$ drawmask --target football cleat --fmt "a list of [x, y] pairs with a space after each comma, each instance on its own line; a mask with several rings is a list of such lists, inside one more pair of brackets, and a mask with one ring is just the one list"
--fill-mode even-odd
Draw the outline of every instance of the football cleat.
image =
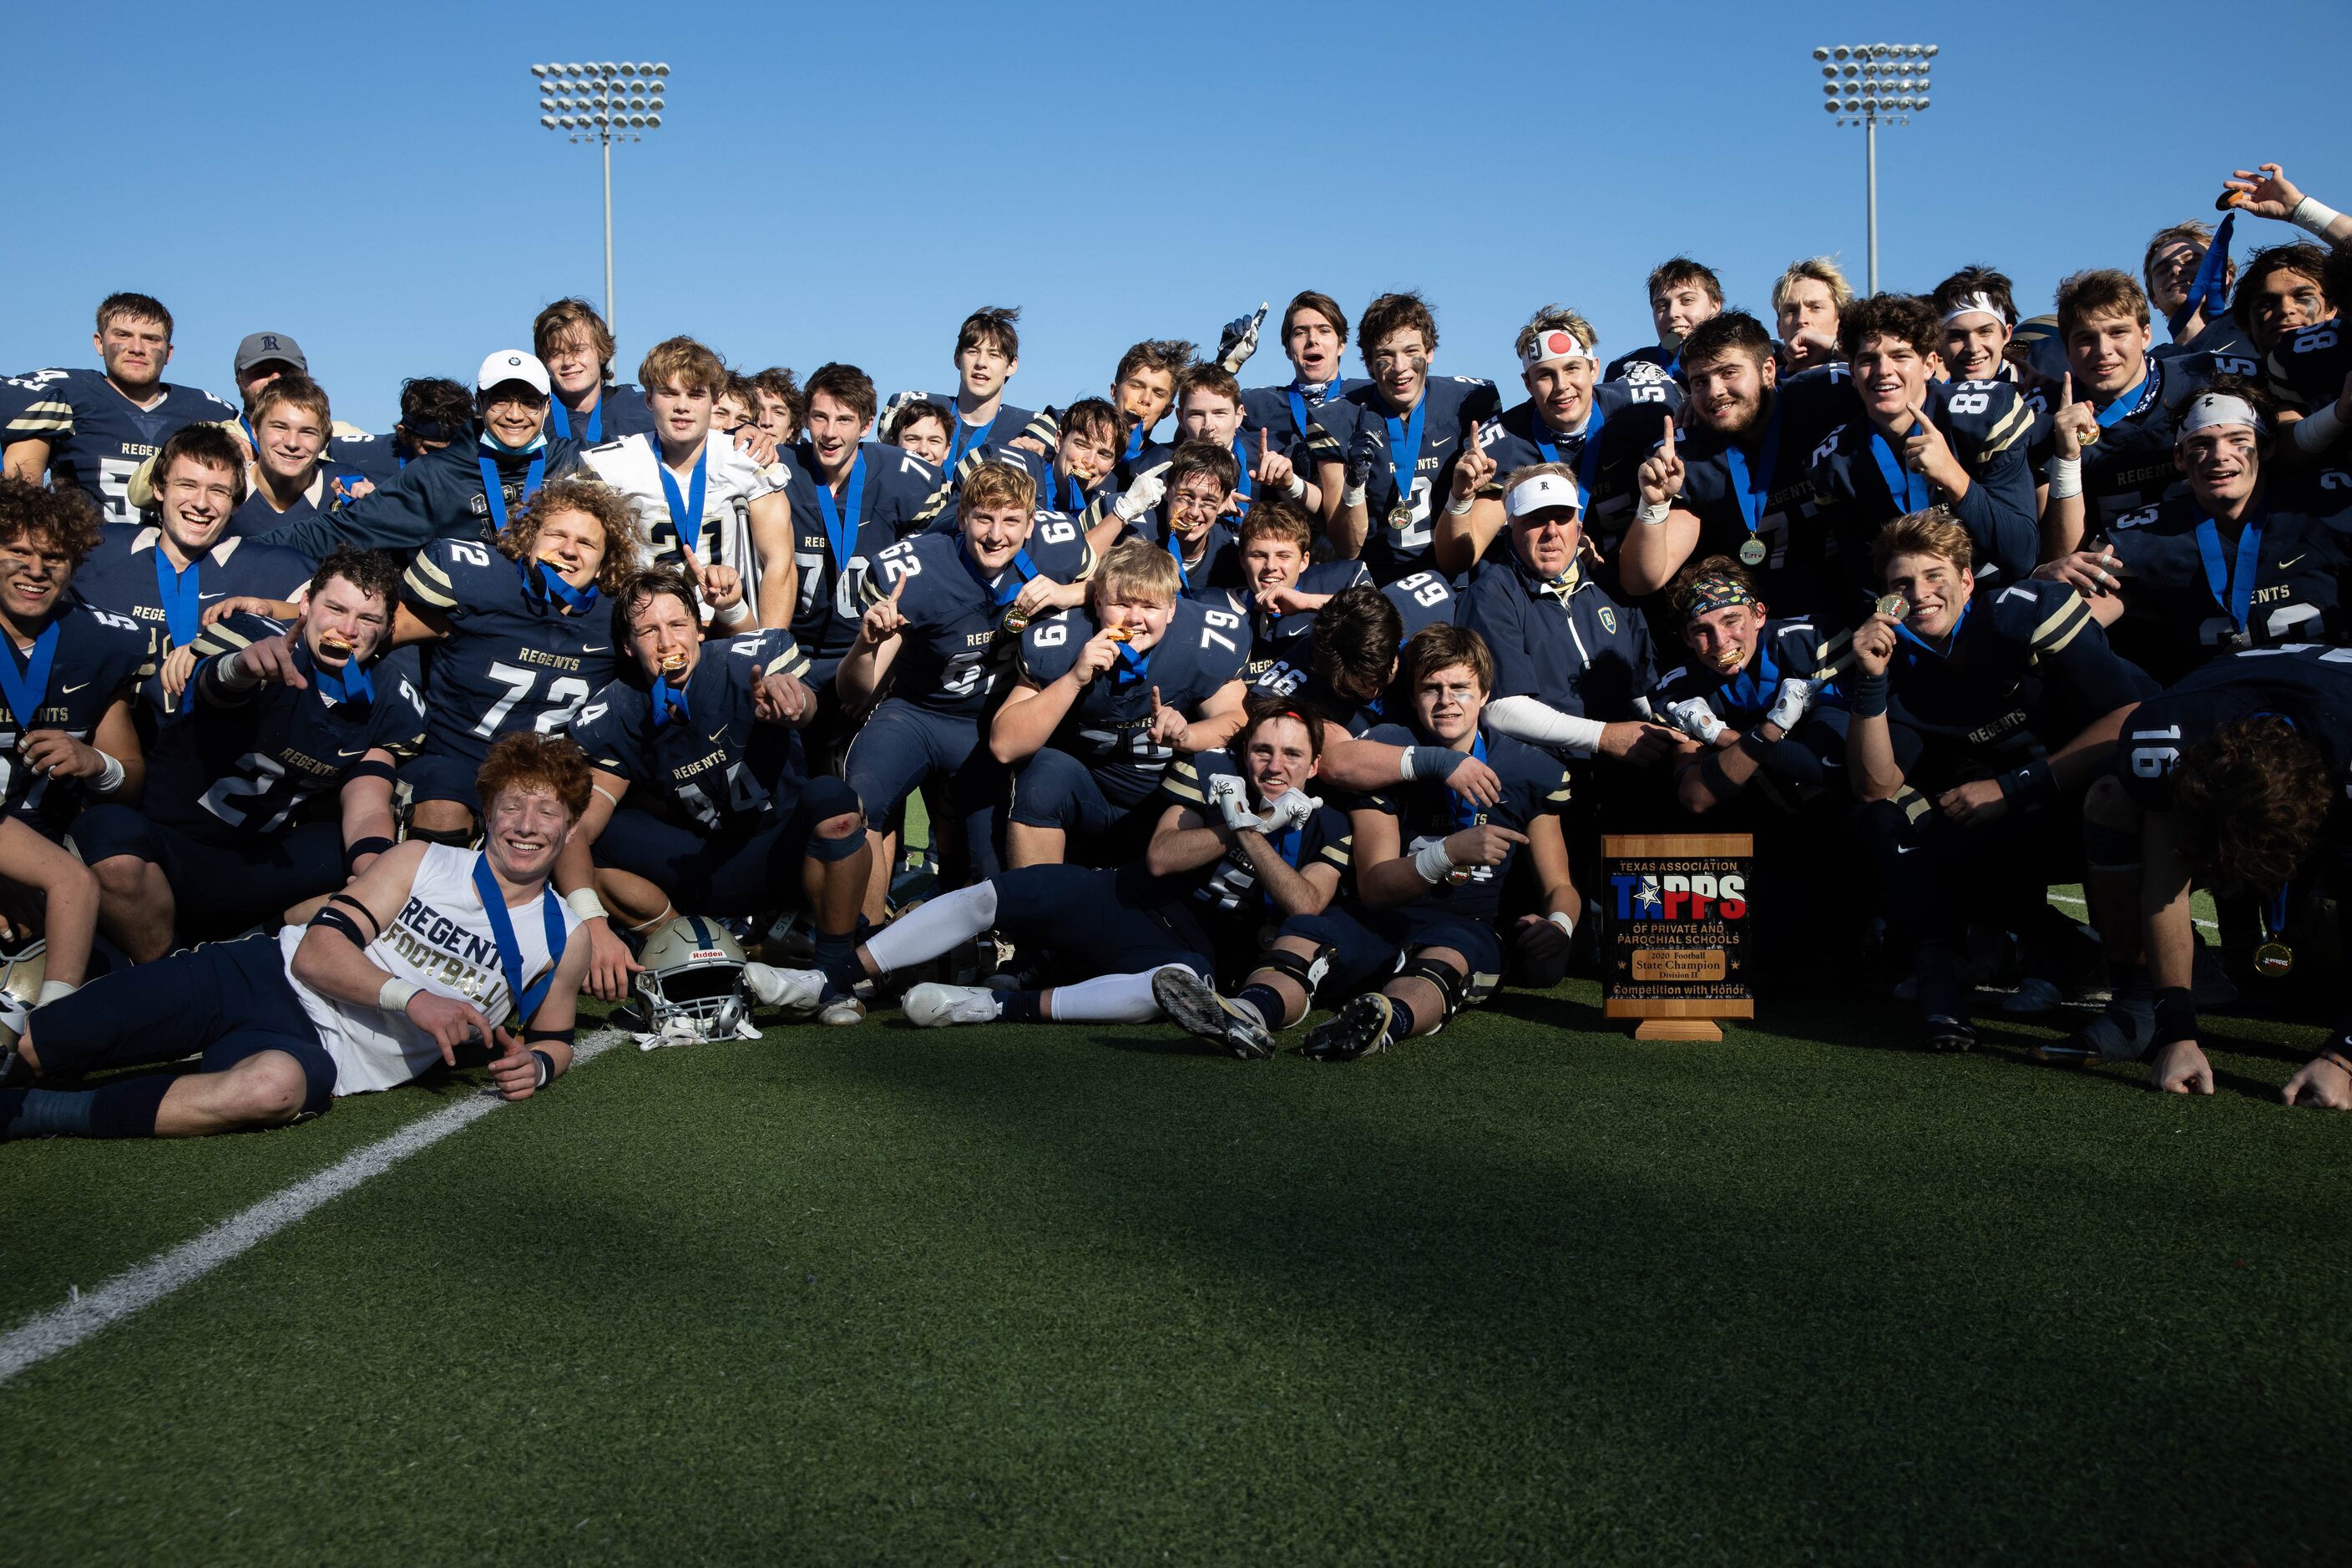
[[814, 1021], [822, 1026], [847, 1026], [861, 1023], [866, 1016], [866, 1003], [855, 994], [836, 990], [824, 999], [817, 1010]]
[[1939, 1052], [1950, 1050], [1970, 1051], [1978, 1041], [1973, 1030], [1967, 1021], [1946, 1015], [1930, 1015], [1925, 1020], [1924, 1037], [1928, 1049]]
[[1272, 1058], [1276, 1045], [1264, 1022], [1254, 1012], [1225, 998], [1192, 970], [1170, 966], [1155, 973], [1151, 984], [1154, 998], [1163, 1012], [1181, 1027], [1199, 1037], [1222, 1046], [1242, 1060], [1261, 1060]]
[[901, 999], [902, 1011], [909, 1022], [924, 1028], [994, 1022], [1000, 1016], [997, 994], [985, 988], [926, 983], [911, 987]]
[[1387, 1047], [1387, 1032], [1394, 1016], [1391, 1000], [1381, 994], [1367, 994], [1352, 997], [1335, 1016], [1307, 1032], [1300, 1053], [1317, 1061], [1351, 1061]]
[[743, 978], [754, 999], [763, 1005], [780, 1008], [794, 1017], [805, 1017], [818, 1008], [825, 989], [825, 975], [819, 970], [781, 968], [752, 961], [743, 966]]
[[2154, 1024], [2152, 1001], [2145, 992], [2133, 1001], [2112, 1002], [2098, 1016], [2068, 1037], [2063, 1046], [2083, 1058], [2107, 1063], [2132, 1062], [2146, 1059], [2153, 1042]]

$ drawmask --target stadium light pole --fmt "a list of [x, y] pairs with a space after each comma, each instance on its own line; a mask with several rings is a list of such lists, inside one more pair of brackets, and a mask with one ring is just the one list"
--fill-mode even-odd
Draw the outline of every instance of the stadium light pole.
[[603, 165], [604, 280], [604, 320], [607, 330], [618, 333], [614, 299], [612, 171], [611, 153], [614, 141], [641, 142], [643, 132], [659, 128], [669, 65], [662, 62], [611, 62], [533, 64], [530, 68], [537, 81], [542, 128], [567, 132], [569, 142], [601, 143]]
[[1930, 62], [1940, 51], [1937, 44], [1876, 44], [1815, 47], [1811, 52], [1824, 77], [1825, 109], [1837, 117], [1837, 125], [1861, 124], [1865, 130], [1867, 257], [1867, 293], [1878, 292], [1878, 255], [1876, 131], [1883, 116], [1890, 124], [1906, 124], [1911, 114], [1929, 108]]

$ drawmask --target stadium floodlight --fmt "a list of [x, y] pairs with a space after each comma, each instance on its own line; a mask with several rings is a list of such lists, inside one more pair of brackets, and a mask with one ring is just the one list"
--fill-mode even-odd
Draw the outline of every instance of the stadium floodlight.
[[564, 131], [572, 143], [598, 142], [603, 160], [604, 273], [604, 319], [608, 330], [617, 332], [614, 283], [611, 154], [614, 141], [642, 141], [641, 132], [659, 128], [669, 68], [665, 62], [534, 63], [530, 66], [543, 128]]
[[1840, 62], [1823, 65], [1825, 108], [1838, 115], [1838, 125], [1858, 124], [1865, 130], [1867, 292], [1878, 291], [1876, 132], [1882, 118], [1891, 124], [1906, 124], [1910, 115], [1929, 108], [1930, 61], [1940, 53], [1937, 44], [1877, 44], [1817, 47], [1811, 51], [1813, 60]]

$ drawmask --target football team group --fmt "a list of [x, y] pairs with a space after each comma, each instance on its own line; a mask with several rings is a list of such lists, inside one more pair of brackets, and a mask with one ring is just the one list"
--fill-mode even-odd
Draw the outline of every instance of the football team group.
[[[613, 334], [584, 301], [560, 300], [473, 378], [409, 380], [388, 434], [341, 425], [293, 335], [257, 331], [236, 352], [234, 403], [167, 381], [173, 322], [158, 300], [118, 292], [97, 309], [97, 369], [39, 370], [0, 384], [1, 919], [14, 955], [0, 1018], [0, 1138], [177, 1136], [286, 1123], [451, 1063], [527, 1099], [566, 1072], [583, 991], [657, 1042], [751, 1033], [756, 1020], [851, 1025], [893, 996], [916, 1025], [1166, 1019], [1241, 1058], [1264, 1058], [1324, 1000], [1303, 1054], [1345, 1061], [1431, 1033], [1504, 984], [1543, 987], [1599, 963], [1591, 906], [1602, 831], [1752, 833], [1759, 991], [1887, 961], [1897, 999], [1854, 997], [1932, 1048], [1967, 1048], [1979, 991], [2016, 1016], [2080, 1009], [2058, 1058], [2143, 1062], [2157, 1089], [2211, 1092], [2196, 1009], [2291, 970], [2296, 944], [2331, 943], [2352, 781], [2352, 659], [2342, 602], [2352, 515], [2352, 354], [2334, 313], [2352, 294], [2352, 226], [2271, 164], [2225, 181], [2222, 222], [2158, 231], [2137, 268], [2077, 271], [2031, 317], [2000, 271], [1964, 266], [1927, 293], [1856, 296], [1831, 260], [1800, 260], [1771, 285], [1772, 321], [1727, 306], [1716, 272], [1679, 256], [1648, 275], [1656, 341], [1607, 359], [1578, 310], [1546, 305], [1510, 343], [1523, 395], [1439, 370], [1436, 312], [1412, 292], [1346, 308], [1315, 289], [1229, 323], [1212, 354], [1172, 338], [1135, 342], [1095, 396], [1018, 408], [1018, 310], [975, 310], [954, 334], [952, 392], [880, 395], [856, 365], [739, 375], [709, 346], [673, 336], [616, 381]], [[2288, 1103], [2352, 1109], [2352, 1037], [2340, 1032], [2286, 1084]], [[2245, 261], [2230, 259], [2240, 217], [2300, 227]], [[1244, 384], [1265, 331], [1290, 374]]]

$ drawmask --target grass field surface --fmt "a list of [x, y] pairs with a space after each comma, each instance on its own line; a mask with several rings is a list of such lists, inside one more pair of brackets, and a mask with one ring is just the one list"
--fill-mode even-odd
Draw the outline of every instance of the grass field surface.
[[[1163, 1026], [912, 1030], [887, 1011], [856, 1030], [775, 1029], [760, 1041], [602, 1056], [536, 1103], [497, 1110], [89, 1342], [0, 1384], [0, 1559], [314, 1562], [746, 1559], [820, 1562], [2343, 1562], [2352, 1543], [2352, 1315], [2346, 1310], [2352, 1121], [2274, 1103], [2313, 1029], [2215, 1022], [2221, 1093], [2194, 1101], [2145, 1093], [2137, 1068], [2072, 1072], [2024, 1060], [2034, 1030], [1991, 1026], [1972, 1057], [1922, 1057], [1847, 1021], [1883, 1004], [1780, 1006], [1720, 1046], [1643, 1045], [1601, 1026], [1591, 984], [1507, 995], [1434, 1038], [1350, 1067], [1218, 1059]], [[466, 1076], [342, 1103], [311, 1126], [195, 1143], [34, 1142], [0, 1149], [0, 1332], [477, 1089]]]

